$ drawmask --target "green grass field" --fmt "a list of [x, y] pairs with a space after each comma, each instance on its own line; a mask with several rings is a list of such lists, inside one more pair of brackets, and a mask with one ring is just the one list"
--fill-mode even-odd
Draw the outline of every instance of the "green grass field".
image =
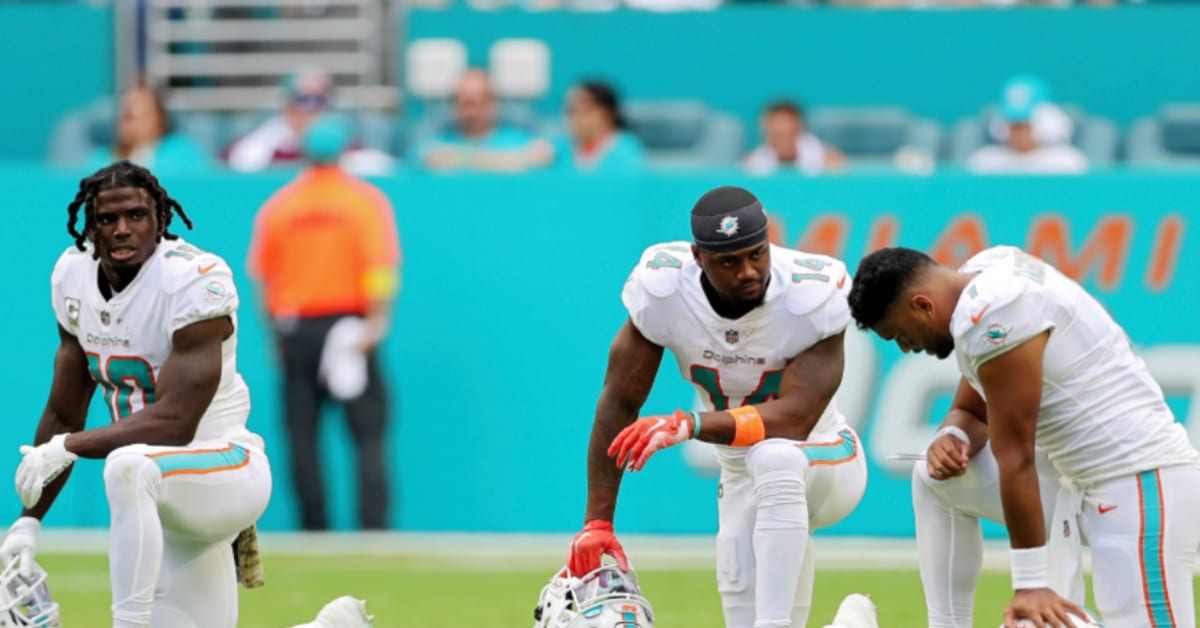
[[[345, 593], [366, 599], [377, 628], [529, 628], [538, 593], [555, 566], [539, 569], [524, 565], [510, 570], [494, 564], [472, 569], [441, 559], [359, 555], [348, 556], [266, 555], [267, 587], [242, 591], [240, 628], [279, 628], [311, 620], [324, 603]], [[852, 592], [870, 592], [878, 605], [882, 628], [916, 628], [923, 625], [924, 611], [922, 591], [916, 569], [883, 571], [823, 570], [818, 575], [810, 626], [821, 626], [831, 619], [843, 596]], [[712, 570], [701, 569], [642, 569], [638, 572], [643, 588], [656, 610], [657, 625], [663, 628], [724, 628]], [[102, 628], [109, 624], [109, 592], [106, 557], [102, 555], [48, 554], [38, 557], [51, 575], [51, 589], [62, 608], [66, 628]], [[1009, 577], [1005, 572], [985, 572], [980, 584], [976, 607], [976, 625], [984, 628], [999, 625], [1000, 614], [1009, 596]]]

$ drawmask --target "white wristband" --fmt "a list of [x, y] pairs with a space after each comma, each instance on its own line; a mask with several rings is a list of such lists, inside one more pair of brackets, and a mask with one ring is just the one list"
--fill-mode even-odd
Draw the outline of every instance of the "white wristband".
[[1032, 548], [1012, 549], [1010, 554], [1011, 566], [1012, 586], [1014, 590], [1048, 588], [1048, 552], [1046, 546]]
[[935, 433], [934, 440], [936, 440], [945, 435], [949, 435], [968, 445], [971, 444], [970, 439], [966, 433], [962, 428], [951, 425], [949, 426], [944, 426]]

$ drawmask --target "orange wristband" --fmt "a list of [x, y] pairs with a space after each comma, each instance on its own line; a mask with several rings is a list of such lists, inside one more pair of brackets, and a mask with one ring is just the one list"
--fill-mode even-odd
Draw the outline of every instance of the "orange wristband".
[[754, 406], [744, 406], [727, 410], [733, 417], [735, 422], [735, 436], [730, 445], [736, 447], [747, 447], [765, 439], [765, 429], [762, 417]]

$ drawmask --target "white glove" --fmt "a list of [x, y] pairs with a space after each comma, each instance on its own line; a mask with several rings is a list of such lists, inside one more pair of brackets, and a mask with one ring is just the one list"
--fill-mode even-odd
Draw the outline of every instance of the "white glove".
[[0, 563], [7, 567], [14, 560], [20, 560], [19, 574], [24, 577], [31, 577], [36, 547], [37, 536], [40, 530], [41, 523], [37, 518], [25, 516], [20, 518], [12, 524], [0, 547]]
[[26, 508], [32, 508], [40, 500], [43, 487], [53, 480], [76, 460], [77, 456], [64, 448], [67, 434], [63, 433], [53, 437], [46, 443], [35, 447], [27, 445], [20, 446], [20, 453], [24, 456], [18, 467], [15, 478], [16, 490]]

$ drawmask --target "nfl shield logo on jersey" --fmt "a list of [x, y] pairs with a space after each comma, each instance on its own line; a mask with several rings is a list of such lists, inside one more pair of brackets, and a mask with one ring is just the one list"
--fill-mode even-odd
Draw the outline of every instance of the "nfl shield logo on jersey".
[[739, 332], [735, 329], [730, 329], [725, 332], [725, 339], [727, 343], [732, 344], [736, 344], [739, 339]]
[[103, 325], [108, 326], [110, 323], [110, 313], [103, 309], [100, 313], [100, 318]]

